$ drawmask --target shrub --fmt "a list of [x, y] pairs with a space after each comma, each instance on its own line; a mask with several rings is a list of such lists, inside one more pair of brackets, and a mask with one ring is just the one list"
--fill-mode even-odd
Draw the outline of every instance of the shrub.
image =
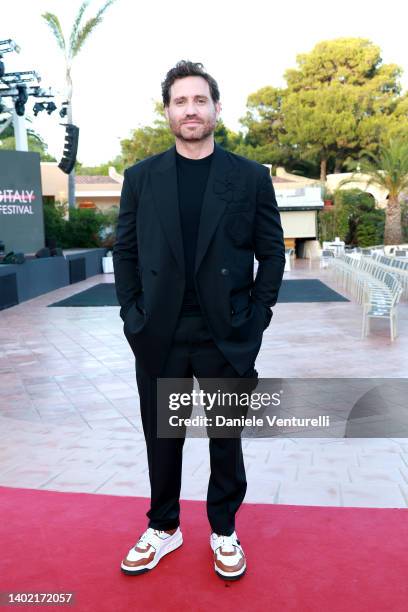
[[118, 210], [114, 209], [105, 213], [91, 209], [73, 209], [69, 211], [69, 218], [67, 221], [64, 216], [64, 206], [49, 200], [44, 202], [44, 214], [45, 234], [46, 240], [54, 240], [57, 244], [57, 246], [65, 249], [70, 248], [86, 248], [105, 247], [112, 248], [115, 238], [115, 232]]
[[100, 233], [104, 224], [103, 213], [90, 209], [72, 209], [69, 213], [69, 219], [66, 223], [65, 244], [65, 248], [92, 248], [100, 246]]
[[339, 236], [347, 245], [366, 247], [383, 242], [385, 219], [385, 210], [376, 208], [375, 201], [372, 195], [359, 189], [338, 190], [334, 193], [334, 207], [328, 210], [319, 211], [318, 216], [319, 237], [320, 241], [333, 240], [335, 236]]
[[44, 202], [43, 210], [44, 212], [44, 225], [46, 244], [49, 240], [57, 242], [55, 243], [62, 248], [65, 240], [65, 230], [66, 222], [64, 218], [64, 208], [58, 203], [56, 203], [52, 200], [43, 198]]

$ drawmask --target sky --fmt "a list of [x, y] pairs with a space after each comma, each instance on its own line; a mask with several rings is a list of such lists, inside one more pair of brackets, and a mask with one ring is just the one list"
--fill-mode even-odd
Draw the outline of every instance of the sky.
[[[238, 120], [245, 115], [247, 96], [265, 85], [285, 86], [284, 71], [296, 67], [296, 54], [310, 52], [319, 41], [343, 37], [365, 37], [380, 47], [383, 63], [397, 63], [404, 70], [401, 81], [404, 92], [408, 87], [408, 56], [406, 44], [406, 24], [408, 20], [408, 9], [401, 0], [388, 0], [385, 4], [364, 0], [344, 0], [340, 3], [317, 0], [294, 0], [290, 2], [205, 0], [198, 2], [180, 0], [176, 2], [128, 0], [118, 0], [106, 13], [104, 22], [96, 28], [84, 46], [73, 67], [74, 89], [73, 104], [74, 122], [80, 129], [78, 160], [85, 165], [96, 165], [109, 161], [121, 152], [120, 140], [129, 137], [134, 128], [152, 124], [154, 101], [161, 101], [161, 83], [167, 71], [180, 59], [198, 60], [217, 81], [220, 89], [222, 107], [221, 116], [226, 126], [235, 131], [242, 129]], [[0, 40], [11, 38], [20, 46], [22, 52], [5, 54], [6, 71], [35, 70], [41, 74], [43, 88], [53, 87], [58, 107], [65, 96], [65, 78], [63, 57], [41, 15], [48, 10], [58, 15], [64, 32], [69, 33], [81, 0], [19, 0], [12, 3], [0, 0]], [[33, 115], [32, 109], [35, 99], [31, 98], [27, 107], [27, 116], [33, 119], [31, 125], [48, 143], [50, 153], [60, 160], [64, 141], [64, 130], [58, 113]], [[85, 16], [93, 16], [104, 0], [91, 0]]]

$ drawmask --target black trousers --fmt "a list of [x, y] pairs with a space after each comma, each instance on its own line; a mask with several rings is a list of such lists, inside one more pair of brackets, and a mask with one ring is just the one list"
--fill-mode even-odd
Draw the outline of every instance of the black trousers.
[[[141, 416], [146, 443], [151, 491], [151, 505], [147, 514], [149, 527], [161, 530], [173, 529], [180, 524], [180, 497], [184, 438], [157, 438], [157, 378], [149, 375], [136, 360], [136, 376], [139, 393]], [[207, 515], [212, 531], [222, 535], [231, 535], [235, 529], [235, 516], [246, 494], [247, 484], [241, 442], [241, 438], [223, 438], [209, 437], [210, 465], [211, 471], [207, 495]], [[193, 390], [193, 374], [200, 383], [200, 378], [240, 378], [239, 374], [225, 358], [216, 345], [202, 315], [185, 316], [181, 314], [175, 332], [170, 350], [160, 378], [186, 378], [190, 388], [183, 390], [189, 393]], [[252, 368], [242, 376], [257, 376], [256, 370]]]

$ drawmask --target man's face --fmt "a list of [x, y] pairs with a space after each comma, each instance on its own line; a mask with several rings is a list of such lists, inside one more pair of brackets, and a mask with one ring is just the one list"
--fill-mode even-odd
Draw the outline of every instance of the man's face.
[[187, 142], [199, 141], [203, 140], [214, 132], [217, 119], [221, 110], [221, 106], [219, 102], [214, 104], [210, 92], [209, 85], [205, 79], [199, 76], [190, 76], [182, 78], [176, 80], [170, 88], [170, 101], [169, 106], [164, 109], [172, 133], [178, 138]]

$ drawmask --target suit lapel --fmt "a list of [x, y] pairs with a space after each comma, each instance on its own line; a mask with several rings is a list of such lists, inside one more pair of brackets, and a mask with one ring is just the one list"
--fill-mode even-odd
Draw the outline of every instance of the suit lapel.
[[167, 239], [181, 273], [185, 275], [183, 244], [178, 199], [177, 173], [176, 164], [176, 148], [173, 146], [162, 154], [152, 165], [150, 172], [150, 180], [159, 219], [164, 233]]
[[[185, 275], [183, 241], [181, 227], [178, 197], [176, 158], [176, 149], [174, 145], [153, 163], [150, 172], [151, 186], [160, 222], [181, 273]], [[226, 207], [227, 201], [215, 192], [216, 183], [224, 180], [226, 174], [232, 167], [228, 153], [215, 142], [214, 155], [210, 169], [202, 205], [196, 250], [195, 269], [196, 274], [206, 252], [213, 234]]]
[[202, 206], [197, 243], [195, 265], [195, 273], [196, 275], [206, 252], [213, 234], [224, 212], [227, 202], [216, 193], [215, 187], [218, 181], [222, 182], [231, 166], [227, 152], [215, 143], [214, 150], [214, 157], [211, 165], [205, 192]]

